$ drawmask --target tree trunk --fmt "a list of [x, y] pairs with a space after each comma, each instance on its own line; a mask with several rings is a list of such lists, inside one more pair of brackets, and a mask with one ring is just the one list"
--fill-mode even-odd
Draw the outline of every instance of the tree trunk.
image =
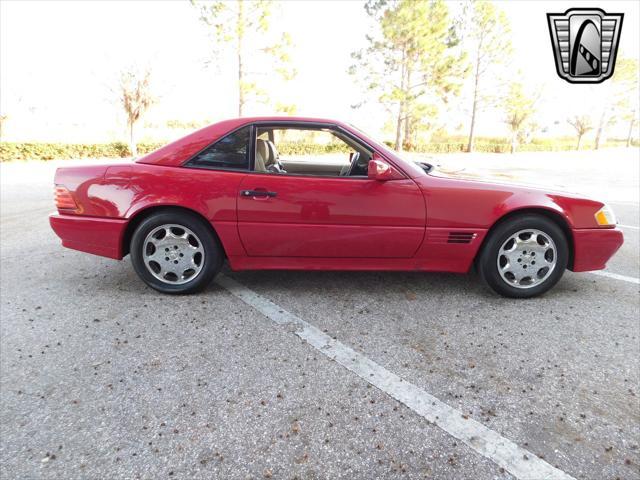
[[603, 134], [605, 121], [606, 109], [604, 109], [601, 115], [597, 132], [595, 142], [595, 149], [598, 150], [600, 146], [601, 139]]
[[404, 142], [404, 150], [410, 151], [411, 149], [412, 138], [411, 137], [411, 119], [408, 114], [405, 117], [404, 131], [405, 130], [403, 142]]
[[[402, 124], [405, 115], [405, 109], [406, 101], [403, 97], [399, 104], [399, 108], [397, 120], [396, 128], [395, 151], [402, 151]], [[407, 69], [406, 58], [406, 52], [403, 48], [402, 57], [401, 86], [400, 88], [403, 95], [406, 95], [406, 78], [405, 78]]]
[[474, 145], [474, 132], [476, 116], [476, 110], [477, 106], [475, 93], [474, 96], [474, 100], [472, 108], [472, 112], [470, 129], [467, 148], [467, 152], [470, 153], [473, 151]]
[[631, 146], [631, 143], [633, 128], [635, 121], [635, 112], [632, 112], [632, 117], [630, 121], [627, 139], [626, 142], [626, 146], [627, 148]]
[[579, 134], [578, 137], [577, 145], [576, 149], [579, 150], [580, 150], [581, 146], [582, 135], [584, 134]]
[[403, 113], [402, 102], [399, 106], [399, 111], [397, 119], [395, 144], [394, 147], [396, 151], [401, 151], [402, 143], [402, 121]]
[[468, 141], [467, 152], [472, 152], [474, 145], [474, 132], [476, 116], [477, 106], [478, 87], [480, 72], [479, 74], [480, 62], [480, 47], [479, 47], [476, 65], [473, 100], [471, 122]]
[[[404, 150], [411, 150], [411, 127], [412, 127], [410, 115], [410, 108], [408, 100], [405, 100], [404, 137], [403, 142]], [[407, 65], [406, 72], [406, 77], [405, 88], [407, 92], [407, 98], [411, 84], [411, 70], [410, 65]]]
[[238, 54], [238, 81], [239, 95], [238, 112], [238, 116], [241, 117], [243, 116], [243, 111], [245, 102], [244, 95], [244, 90], [242, 66], [242, 59], [241, 54]]
[[128, 122], [129, 130], [129, 148], [132, 156], [135, 157], [137, 156], [137, 147], [136, 143], [134, 139], [134, 124], [133, 120]]
[[513, 132], [512, 134], [511, 145], [511, 154], [513, 154], [516, 152], [517, 144], [517, 132]]
[[244, 108], [245, 101], [243, 61], [242, 55], [244, 31], [244, 5], [243, 0], [238, 0], [237, 32], [238, 38], [237, 50], [238, 68], [238, 90], [239, 94], [238, 113], [239, 117], [242, 117]]

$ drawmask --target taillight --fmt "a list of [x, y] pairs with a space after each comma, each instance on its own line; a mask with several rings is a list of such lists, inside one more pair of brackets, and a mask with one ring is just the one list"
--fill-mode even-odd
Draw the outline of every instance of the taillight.
[[56, 185], [55, 188], [54, 195], [56, 207], [59, 209], [70, 210], [77, 210], [78, 207], [70, 191], [65, 187], [60, 185]]

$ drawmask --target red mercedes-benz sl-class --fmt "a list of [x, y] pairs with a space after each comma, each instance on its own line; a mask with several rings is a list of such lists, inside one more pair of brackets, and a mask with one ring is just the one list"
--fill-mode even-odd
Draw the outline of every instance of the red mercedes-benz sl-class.
[[334, 120], [286, 117], [264, 117], [227, 120], [208, 126], [130, 163], [58, 168], [55, 178], [55, 199], [58, 212], [50, 216], [50, 223], [65, 247], [120, 260], [129, 253], [136, 273], [151, 287], [165, 293], [190, 293], [206, 287], [227, 261], [231, 269], [386, 270], [468, 272], [474, 264], [482, 279], [496, 292], [511, 297], [530, 297], [543, 293], [557, 283], [567, 267], [576, 272], [601, 269], [624, 241], [611, 210], [603, 203], [573, 195], [505, 184], [453, 177], [437, 171], [430, 165], [407, 161], [350, 125]]

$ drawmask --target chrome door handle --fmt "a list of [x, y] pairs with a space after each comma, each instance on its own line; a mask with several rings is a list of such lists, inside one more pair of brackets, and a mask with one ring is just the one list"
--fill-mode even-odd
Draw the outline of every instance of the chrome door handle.
[[240, 193], [241, 196], [246, 197], [276, 197], [277, 193], [277, 192], [268, 191], [262, 190], [242, 190]]

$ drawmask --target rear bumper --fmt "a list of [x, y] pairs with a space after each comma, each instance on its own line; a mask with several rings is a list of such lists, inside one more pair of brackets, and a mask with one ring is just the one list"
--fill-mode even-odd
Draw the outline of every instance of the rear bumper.
[[576, 272], [596, 270], [600, 270], [605, 268], [608, 261], [617, 251], [622, 245], [624, 240], [622, 231], [618, 228], [610, 229], [581, 229], [573, 230], [574, 244], [574, 258], [572, 270]]
[[61, 238], [63, 246], [88, 253], [115, 259], [122, 259], [122, 241], [127, 222], [125, 219], [104, 218], [59, 214], [51, 214], [49, 218], [50, 224], [55, 233]]

